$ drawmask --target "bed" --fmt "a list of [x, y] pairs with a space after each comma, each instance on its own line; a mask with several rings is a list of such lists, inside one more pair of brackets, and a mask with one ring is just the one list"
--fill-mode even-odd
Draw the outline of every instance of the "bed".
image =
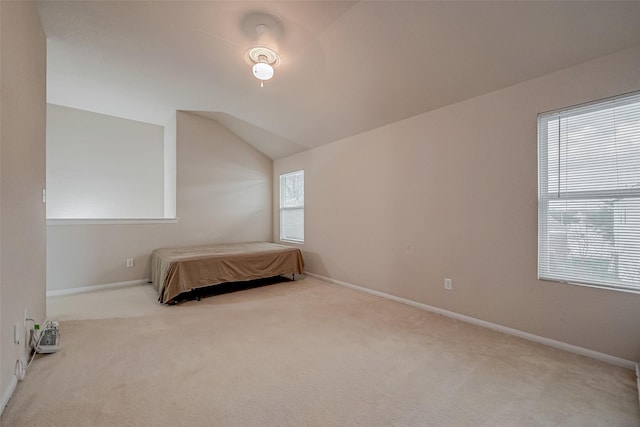
[[265, 242], [252, 242], [250, 243], [240, 243], [156, 249], [151, 254], [151, 279], [159, 294], [159, 301], [168, 304], [174, 302], [175, 298], [181, 294], [196, 289], [224, 283], [253, 280], [288, 274], [301, 274], [304, 270], [304, 261], [300, 249], [283, 245]]

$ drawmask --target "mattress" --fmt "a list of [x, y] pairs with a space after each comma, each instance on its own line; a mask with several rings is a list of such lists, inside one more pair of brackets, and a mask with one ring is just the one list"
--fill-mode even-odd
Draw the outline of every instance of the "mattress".
[[171, 303], [180, 294], [198, 288], [224, 283], [251, 280], [287, 274], [301, 274], [304, 270], [304, 261], [300, 249], [283, 245], [265, 242], [253, 242], [249, 243], [238, 243], [156, 249], [151, 254], [151, 279], [159, 294], [159, 300], [164, 303]]

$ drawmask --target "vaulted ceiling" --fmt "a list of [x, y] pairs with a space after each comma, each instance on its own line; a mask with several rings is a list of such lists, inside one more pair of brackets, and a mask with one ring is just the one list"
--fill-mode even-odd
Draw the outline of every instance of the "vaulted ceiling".
[[[205, 1], [40, 1], [37, 5], [48, 41], [48, 102], [156, 124], [164, 125], [175, 110], [192, 111], [213, 118], [274, 160], [428, 111], [640, 44], [640, 2], [484, 1], [419, 2], [389, 1], [289, 1], [285, 2]], [[275, 76], [261, 88], [244, 56], [246, 50], [260, 44], [278, 51], [284, 61], [275, 69]], [[270, 29], [264, 33], [255, 29], [261, 23]]]

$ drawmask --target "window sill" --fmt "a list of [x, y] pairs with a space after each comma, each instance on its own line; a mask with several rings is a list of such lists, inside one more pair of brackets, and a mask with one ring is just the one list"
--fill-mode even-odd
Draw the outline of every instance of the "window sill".
[[558, 279], [544, 278], [539, 277], [539, 280], [562, 284], [574, 286], [584, 287], [612, 291], [622, 292], [636, 294], [640, 294], [640, 289], [636, 289], [628, 287], [613, 285], [594, 284], [588, 283], [584, 283], [562, 280]]
[[289, 243], [301, 245], [304, 245], [304, 241], [290, 240], [284, 239], [280, 239], [278, 240], [282, 243]]
[[178, 222], [178, 218], [132, 218], [128, 219], [114, 218], [103, 218], [105, 219], [97, 218], [48, 218], [46, 221], [47, 226], [52, 225], [52, 226], [63, 225], [115, 225], [138, 224], [170, 224]]

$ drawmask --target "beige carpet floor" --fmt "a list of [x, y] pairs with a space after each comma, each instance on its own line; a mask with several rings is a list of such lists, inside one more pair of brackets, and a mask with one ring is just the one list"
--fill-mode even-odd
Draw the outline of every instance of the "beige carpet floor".
[[49, 317], [61, 319], [62, 349], [54, 354], [37, 357], [0, 418], [3, 427], [38, 426], [495, 426], [640, 426], [640, 412], [634, 372], [447, 318], [307, 277], [295, 282], [283, 283], [166, 307], [157, 304], [152, 288], [141, 286], [50, 299]]

